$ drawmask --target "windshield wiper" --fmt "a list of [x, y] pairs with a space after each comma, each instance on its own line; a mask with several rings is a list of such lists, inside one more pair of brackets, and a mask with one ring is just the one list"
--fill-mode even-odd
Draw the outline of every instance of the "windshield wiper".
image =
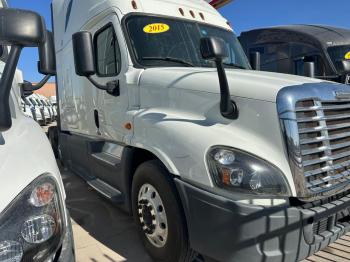
[[189, 66], [194, 67], [194, 65], [193, 64], [189, 62], [178, 58], [170, 57], [143, 57], [140, 59], [145, 60], [156, 60], [167, 61], [179, 63]]
[[246, 69], [246, 68], [240, 65], [233, 63], [222, 63], [226, 66], [228, 66], [237, 68], [242, 69]]

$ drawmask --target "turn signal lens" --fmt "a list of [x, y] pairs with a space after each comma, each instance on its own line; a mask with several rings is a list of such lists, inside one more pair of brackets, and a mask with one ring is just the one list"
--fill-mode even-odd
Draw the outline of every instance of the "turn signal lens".
[[50, 183], [45, 183], [36, 187], [32, 192], [30, 199], [30, 203], [36, 207], [40, 207], [48, 205], [52, 200], [53, 199], [55, 194], [55, 190], [54, 186]]
[[46, 241], [52, 237], [54, 233], [56, 228], [56, 224], [54, 218], [48, 215], [42, 215], [40, 216], [32, 217], [28, 219], [28, 220], [24, 222], [21, 233], [24, 240], [29, 243], [34, 244], [38, 244], [42, 243]]
[[17, 242], [13, 241], [2, 241], [4, 242], [0, 242], [0, 262], [20, 262], [23, 256], [23, 250], [21, 244]]

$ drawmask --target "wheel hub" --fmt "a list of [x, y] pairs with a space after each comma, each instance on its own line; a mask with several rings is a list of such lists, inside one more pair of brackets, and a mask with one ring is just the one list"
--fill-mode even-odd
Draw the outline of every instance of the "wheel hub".
[[142, 229], [148, 239], [154, 246], [158, 247], [162, 247], [166, 244], [168, 233], [168, 226], [167, 219], [165, 211], [162, 200], [158, 192], [153, 186], [149, 184], [144, 184], [140, 189], [138, 197], [138, 214]]

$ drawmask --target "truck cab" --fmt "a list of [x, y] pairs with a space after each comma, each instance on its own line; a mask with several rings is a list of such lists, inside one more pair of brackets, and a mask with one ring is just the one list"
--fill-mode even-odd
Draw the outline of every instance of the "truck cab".
[[9, 46], [8, 57], [0, 62], [0, 186], [0, 261], [63, 261], [74, 262], [74, 246], [70, 218], [65, 203], [65, 193], [62, 180], [50, 145], [41, 127], [32, 119], [25, 116], [21, 110], [21, 94], [19, 86], [23, 80], [20, 73], [16, 68], [21, 51], [25, 46], [38, 47], [44, 44], [46, 31], [43, 18], [37, 14], [29, 11], [8, 8], [6, 1], [0, 1], [0, 16], [2, 21], [0, 27], [0, 45], [5, 47]]
[[[260, 70], [267, 71], [305, 76], [310, 76], [325, 80], [333, 81], [346, 84], [350, 84], [350, 30], [343, 28], [337, 28], [329, 26], [313, 25], [290, 25], [286, 26], [278, 26], [267, 28], [256, 29], [241, 33], [239, 39], [247, 55], [249, 56], [255, 53], [259, 53], [260, 57]], [[311, 65], [311, 73], [307, 73], [306, 67]]]
[[222, 261], [295, 261], [304, 259], [349, 231], [348, 217], [349, 205], [350, 174], [346, 171], [350, 154], [347, 146], [349, 119], [342, 117], [341, 108], [350, 109], [350, 94], [347, 86], [299, 76], [253, 71], [239, 42], [228, 22], [211, 5], [201, 0], [129, 0], [125, 1], [69, 0], [53, 0], [52, 8], [57, 67], [58, 126], [50, 129], [53, 145], [65, 166], [83, 178], [91, 186], [117, 206], [132, 214], [145, 247], [155, 261], [191, 261], [199, 257]]

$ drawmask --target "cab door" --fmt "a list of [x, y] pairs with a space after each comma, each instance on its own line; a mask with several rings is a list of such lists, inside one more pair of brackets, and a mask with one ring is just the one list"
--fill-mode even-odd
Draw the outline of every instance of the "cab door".
[[103, 90], [96, 90], [96, 103], [97, 107], [94, 112], [94, 117], [97, 133], [103, 138], [110, 141], [122, 142], [128, 131], [124, 127], [125, 123], [128, 122], [126, 112], [128, 108], [128, 92], [126, 82], [126, 75], [129, 65], [126, 44], [123, 35], [119, 19], [117, 13], [111, 13], [95, 25], [93, 35], [93, 39], [96, 62], [96, 71], [95, 80], [101, 84], [105, 84], [111, 81], [117, 81], [120, 94], [112, 95]]

